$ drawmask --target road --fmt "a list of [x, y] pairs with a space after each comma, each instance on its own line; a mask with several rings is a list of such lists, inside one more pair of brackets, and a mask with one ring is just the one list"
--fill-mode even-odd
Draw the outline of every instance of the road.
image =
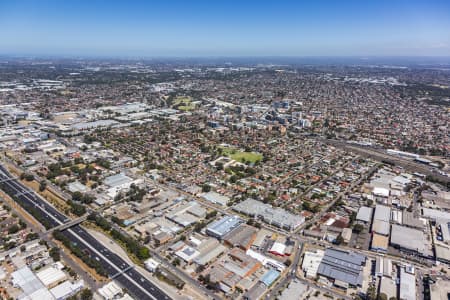
[[296, 245], [297, 249], [292, 264], [288, 267], [286, 275], [270, 290], [266, 296], [266, 299], [275, 299], [279, 293], [286, 286], [288, 282], [296, 278], [298, 278], [297, 275], [297, 270], [303, 250], [304, 243], [300, 243], [298, 247], [296, 243]]
[[[151, 300], [170, 299], [166, 294], [142, 275], [131, 265], [130, 265], [117, 255], [105, 247], [78, 224], [71, 228], [63, 231], [63, 233], [70, 241], [78, 246], [85, 253], [99, 262], [109, 276], [112, 277], [133, 296], [137, 299], [153, 299]], [[71, 221], [46, 201], [14, 179], [4, 167], [0, 165], [0, 176], [1, 186], [4, 192], [11, 196], [11, 198], [19, 200], [21, 206], [26, 210], [35, 209], [48, 223], [50, 228], [58, 226]]]
[[[207, 289], [202, 285], [200, 285], [198, 281], [178, 268], [174, 266], [163, 256], [159, 252], [149, 248], [150, 253], [154, 259], [155, 258], [161, 262], [164, 267], [173, 273], [177, 275], [184, 281], [188, 283], [200, 293], [212, 299], [222, 299], [216, 295], [213, 291]], [[129, 236], [129, 233], [122, 228], [116, 224], [111, 224], [111, 226], [125, 236]]]
[[[14, 213], [19, 216], [22, 216], [22, 219], [32, 231], [38, 234], [40, 239], [46, 242], [49, 247], [59, 247], [45, 232], [41, 231], [41, 227], [37, 227], [35, 223], [29, 221], [30, 218], [32, 218], [25, 210], [19, 209], [19, 205], [15, 202], [11, 203], [5, 199], [5, 201], [11, 208]], [[98, 282], [92, 277], [88, 274], [85, 271], [73, 258], [64, 251], [60, 251], [60, 255], [63, 261], [86, 283], [92, 290], [96, 290], [100, 287]], [[26, 218], [23, 214], [27, 214]]]

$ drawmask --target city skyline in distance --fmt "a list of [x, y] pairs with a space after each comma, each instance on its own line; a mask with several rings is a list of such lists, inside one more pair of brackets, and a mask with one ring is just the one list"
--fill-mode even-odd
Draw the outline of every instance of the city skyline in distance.
[[369, 56], [450, 56], [450, 3], [446, 1], [347, 1], [343, 3], [320, 1], [313, 3], [250, 1], [243, 3], [236, 1], [223, 1], [211, 3], [204, 1], [190, 3], [179, 1], [170, 1], [163, 3], [154, 3], [139, 1], [118, 3], [105, 1], [66, 2], [50, 1], [8, 1], [0, 3], [0, 55], [29, 55], [147, 57], [193, 57], [210, 56], [215, 57], [278, 56], [298, 57], [305, 56]]

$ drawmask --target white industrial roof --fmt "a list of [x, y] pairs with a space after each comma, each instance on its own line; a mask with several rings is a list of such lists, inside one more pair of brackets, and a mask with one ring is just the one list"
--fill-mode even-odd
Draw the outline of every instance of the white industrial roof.
[[34, 292], [42, 288], [45, 288], [42, 283], [31, 270], [28, 266], [25, 266], [12, 273], [12, 279], [13, 285], [19, 287], [23, 290], [25, 295], [30, 295]]
[[229, 197], [228, 197], [212, 191], [212, 192], [205, 193], [205, 194], [201, 196], [208, 201], [214, 203], [219, 204], [223, 206], [226, 206], [230, 199]]
[[147, 259], [144, 263], [147, 269], [155, 269], [159, 266], [159, 262], [158, 262], [155, 260], [151, 258]]
[[387, 222], [380, 220], [374, 220], [372, 226], [372, 231], [384, 235], [389, 235], [390, 226], [389, 222]]
[[283, 270], [285, 269], [285, 265], [282, 263], [278, 261], [271, 258], [267, 257], [260, 253], [250, 249], [246, 251], [246, 253], [247, 255], [259, 261], [264, 266], [270, 265], [269, 266], [277, 268], [277, 270]]
[[310, 251], [306, 251], [304, 255], [302, 266], [302, 270], [306, 272], [306, 276], [309, 278], [315, 278], [317, 274], [317, 271], [321, 262], [323, 257], [324, 257], [325, 252], [322, 250], [317, 249], [315, 252]]
[[389, 189], [380, 187], [375, 187], [373, 190], [373, 194], [377, 196], [388, 197], [389, 195]]
[[114, 298], [122, 292], [122, 289], [113, 281], [112, 281], [107, 284], [105, 284], [102, 288], [98, 289], [98, 293], [103, 297], [106, 299], [112, 299]]
[[278, 254], [283, 255], [284, 255], [286, 247], [286, 245], [278, 242], [275, 242], [272, 246], [269, 252]]
[[74, 283], [67, 281], [64, 282], [51, 289], [50, 288], [50, 292], [57, 300], [60, 299], [64, 299], [80, 290], [84, 287], [84, 282], [81, 280]]
[[118, 173], [120, 174], [113, 175], [108, 177], [104, 179], [104, 184], [105, 184], [111, 187], [115, 187], [120, 186], [127, 183], [129, 183], [134, 180], [122, 173]]
[[57, 267], [53, 265], [36, 273], [37, 276], [45, 286], [48, 286], [58, 282], [66, 278], [66, 274]]
[[391, 221], [390, 220], [390, 214], [391, 210], [390, 207], [382, 205], [376, 205], [375, 211], [374, 220], [379, 220], [387, 222]]
[[444, 211], [436, 210], [437, 209], [422, 208], [424, 218], [425, 217], [427, 217], [435, 220], [442, 221], [450, 221], [450, 213]]
[[403, 226], [397, 225], [392, 225], [391, 238], [391, 243], [401, 246], [403, 248], [411, 250], [416, 251], [422, 254], [427, 254], [426, 243], [424, 234], [422, 231]]
[[200, 254], [200, 252], [191, 247], [187, 246], [185, 246], [185, 247], [175, 253], [178, 256], [185, 261], [188, 262], [192, 261], [195, 258]]
[[404, 268], [401, 269], [400, 280], [400, 299], [407, 300], [416, 300], [416, 296], [415, 275], [407, 273], [404, 269]]
[[52, 300], [54, 299], [53, 295], [49, 292], [47, 288], [43, 287], [39, 289], [30, 294], [23, 294], [18, 297], [18, 300], [44, 300], [42, 299], [48, 300]]
[[356, 218], [358, 220], [366, 222], [370, 222], [372, 215], [372, 211], [374, 210], [370, 207], [362, 206], [358, 211]]

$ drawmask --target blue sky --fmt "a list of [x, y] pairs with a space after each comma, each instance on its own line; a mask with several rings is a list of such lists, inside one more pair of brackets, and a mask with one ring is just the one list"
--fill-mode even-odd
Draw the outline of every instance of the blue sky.
[[403, 1], [397, 0], [349, 0], [245, 1], [223, 0], [197, 1], [113, 1], [82, 0], [41, 1], [0, 0], [0, 54], [9, 54], [124, 56], [340, 56], [450, 56], [450, 1], [416, 0]]

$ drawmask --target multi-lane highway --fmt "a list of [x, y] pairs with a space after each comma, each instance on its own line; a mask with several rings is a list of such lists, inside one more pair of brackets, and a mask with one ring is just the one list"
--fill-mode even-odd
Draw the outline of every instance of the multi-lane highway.
[[[99, 262], [109, 276], [119, 282], [132, 295], [137, 299], [150, 299], [154, 300], [158, 299], [170, 299], [167, 295], [155, 285], [147, 279], [131, 265], [104, 246], [79, 225], [76, 225], [62, 232], [70, 241], [78, 246], [85, 253]], [[47, 222], [50, 228], [57, 227], [64, 223], [71, 222], [68, 218], [43, 199], [17, 181], [4, 167], [0, 165], [0, 183], [3, 191], [12, 197], [18, 199], [20, 203], [26, 210], [33, 209]]]

